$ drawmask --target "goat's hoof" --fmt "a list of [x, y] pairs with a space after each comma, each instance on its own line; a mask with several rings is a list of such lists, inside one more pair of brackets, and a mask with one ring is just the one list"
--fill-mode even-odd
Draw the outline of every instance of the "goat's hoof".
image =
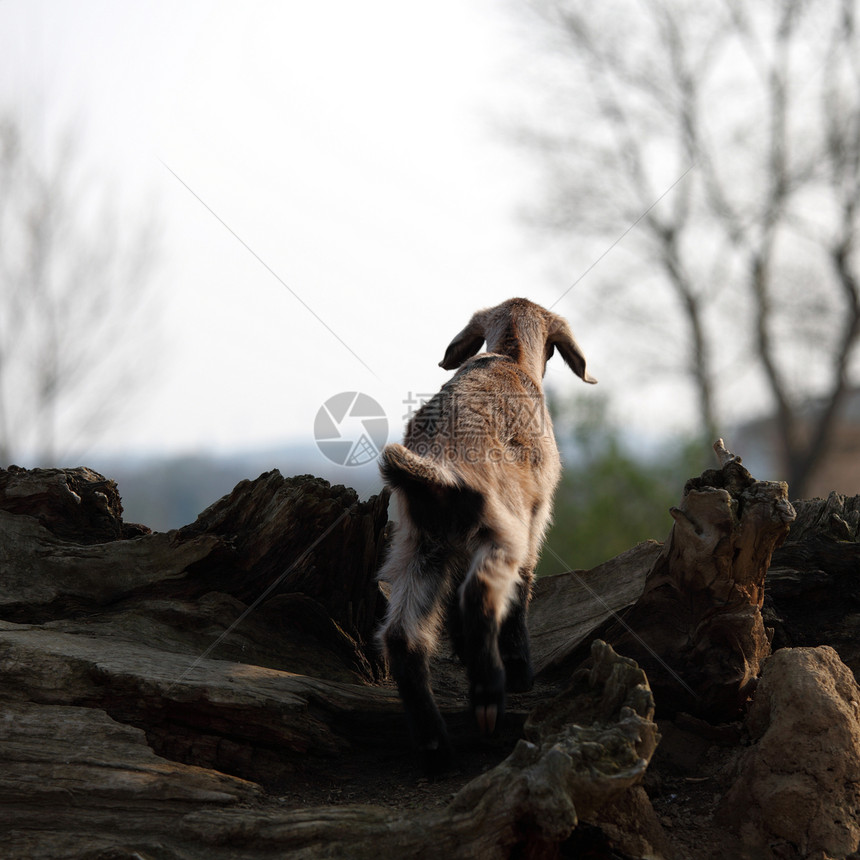
[[490, 689], [476, 685], [471, 696], [472, 706], [479, 732], [484, 735], [491, 736], [495, 734], [500, 726], [504, 712], [504, 690]]
[[494, 704], [488, 705], [480, 705], [475, 708], [475, 714], [479, 729], [482, 734], [491, 735], [495, 732], [498, 721], [498, 707]]
[[529, 661], [518, 658], [514, 658], [505, 662], [506, 678], [506, 688], [509, 692], [516, 693], [521, 693], [530, 691], [534, 685], [534, 673], [531, 665]]

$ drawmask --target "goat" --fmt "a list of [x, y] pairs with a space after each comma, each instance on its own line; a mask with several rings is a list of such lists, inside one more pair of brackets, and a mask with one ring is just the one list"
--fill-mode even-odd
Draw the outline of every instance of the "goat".
[[[516, 298], [477, 313], [448, 346], [440, 367], [458, 372], [409, 421], [402, 444], [388, 444], [381, 453], [380, 469], [399, 504], [401, 518], [379, 578], [390, 585], [389, 603], [379, 636], [409, 721], [414, 741], [429, 771], [446, 769], [453, 750], [430, 686], [429, 660], [446, 623], [456, 652], [466, 666], [471, 707], [481, 733], [494, 735], [504, 713], [505, 689], [517, 693], [532, 688], [533, 678], [526, 618], [534, 570], [551, 515], [552, 500], [562, 469], [541, 386], [546, 364], [556, 348], [573, 371], [587, 383], [597, 382], [586, 371], [586, 359], [563, 318], [525, 299]], [[488, 351], [477, 354], [485, 341]]]

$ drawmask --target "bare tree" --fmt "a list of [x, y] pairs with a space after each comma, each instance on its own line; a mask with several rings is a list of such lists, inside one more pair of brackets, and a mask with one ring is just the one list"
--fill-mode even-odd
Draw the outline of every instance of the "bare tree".
[[0, 465], [26, 457], [41, 465], [54, 464], [57, 458], [106, 430], [132, 386], [131, 364], [151, 368], [152, 356], [130, 356], [128, 344], [146, 345], [144, 319], [140, 318], [151, 285], [158, 235], [153, 217], [128, 219], [105, 181], [87, 174], [73, 133], [67, 131], [45, 150], [15, 115], [0, 115]]
[[[672, 297], [673, 325], [685, 332], [684, 363], [696, 389], [702, 430], [712, 435], [718, 425], [727, 379], [741, 368], [752, 369], [777, 410], [782, 461], [793, 492], [800, 496], [828, 443], [850, 385], [852, 359], [860, 331], [860, 285], [858, 281], [858, 195], [860, 191], [860, 43], [855, 0], [696, 3], [689, 0], [619, 0], [598, 5], [577, 0], [535, 0], [530, 4], [561, 47], [568, 88], [567, 109], [557, 113], [553, 130], [537, 135], [553, 186], [541, 218], [556, 231], [597, 234], [608, 244], [635, 223], [627, 242], [658, 276], [664, 292]], [[818, 406], [811, 418], [804, 406], [813, 396]]]

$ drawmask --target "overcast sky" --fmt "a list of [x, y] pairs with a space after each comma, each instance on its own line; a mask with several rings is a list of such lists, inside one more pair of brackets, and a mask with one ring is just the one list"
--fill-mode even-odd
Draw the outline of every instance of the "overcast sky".
[[[388, 0], [309, 2], [127, 2], [4, 0], [0, 4], [0, 77], [5, 101], [37, 116], [46, 139], [69, 116], [79, 123], [87, 157], [122, 191], [125, 210], [132, 220], [156, 199], [166, 234], [161, 276], [159, 345], [139, 354], [153, 381], [131, 411], [100, 443], [99, 451], [204, 452], [313, 440], [315, 416], [326, 399], [343, 391], [362, 391], [381, 403], [391, 423], [390, 438], [399, 438], [410, 398], [433, 392], [451, 375], [437, 366], [447, 344], [476, 309], [518, 294], [552, 306], [582, 273], [590, 258], [566, 272], [552, 265], [524, 231], [518, 213], [540, 194], [532, 160], [505, 134], [528, 104], [533, 47], [507, 5], [484, 0], [440, 0], [431, 4]], [[585, 279], [554, 308], [569, 319], [596, 375], [610, 395], [623, 388], [625, 366], [577, 324], [576, 299]], [[664, 406], [641, 403], [635, 419], [648, 429], [665, 422]], [[550, 365], [548, 379], [565, 391], [582, 385], [559, 361]]]

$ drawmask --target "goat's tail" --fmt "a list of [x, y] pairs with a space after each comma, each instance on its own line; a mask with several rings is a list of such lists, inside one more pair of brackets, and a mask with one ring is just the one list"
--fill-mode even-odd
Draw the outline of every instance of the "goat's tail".
[[386, 446], [382, 451], [380, 469], [384, 479], [392, 486], [408, 490], [415, 484], [431, 486], [441, 490], [460, 487], [461, 482], [452, 470], [427, 457], [421, 455], [400, 444], [394, 443]]
[[435, 529], [441, 527], [449, 531], [465, 531], [473, 527], [481, 517], [484, 505], [484, 498], [481, 492], [471, 487], [453, 470], [430, 458], [422, 456], [400, 444], [386, 445], [381, 454], [380, 470], [385, 481], [392, 487], [401, 491], [406, 500], [411, 518], [417, 525]]

